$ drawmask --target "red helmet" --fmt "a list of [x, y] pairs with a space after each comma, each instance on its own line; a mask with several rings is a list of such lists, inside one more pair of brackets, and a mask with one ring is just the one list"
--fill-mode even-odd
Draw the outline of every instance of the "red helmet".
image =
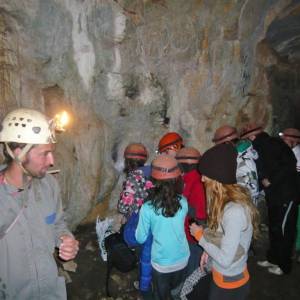
[[171, 156], [167, 155], [160, 155], [152, 161], [151, 176], [155, 179], [161, 180], [172, 179], [179, 177], [181, 175], [181, 171], [178, 166], [177, 160]]
[[201, 156], [200, 152], [196, 149], [192, 147], [185, 147], [181, 149], [176, 153], [176, 160], [180, 163], [192, 164], [196, 164], [198, 163]]
[[183, 140], [181, 136], [178, 133], [174, 132], [169, 132], [162, 137], [159, 142], [158, 149], [159, 153], [161, 153], [169, 149], [178, 150], [182, 148], [183, 146]]
[[125, 148], [124, 155], [125, 158], [136, 159], [138, 159], [146, 161], [148, 157], [148, 152], [146, 148], [143, 144], [139, 143], [133, 143], [131, 144], [130, 144]]
[[212, 140], [215, 144], [220, 144], [226, 142], [232, 141], [233, 140], [238, 139], [238, 133], [236, 128], [228, 125], [224, 125], [224, 126], [219, 127], [216, 131]]

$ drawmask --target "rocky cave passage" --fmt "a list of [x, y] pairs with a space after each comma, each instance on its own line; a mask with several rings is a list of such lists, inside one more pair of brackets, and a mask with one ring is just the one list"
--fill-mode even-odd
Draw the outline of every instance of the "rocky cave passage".
[[[58, 176], [68, 223], [72, 229], [81, 228], [77, 233], [83, 245], [78, 261], [81, 269], [72, 279], [74, 284], [68, 287], [70, 299], [103, 299], [104, 288], [99, 285], [105, 271], [105, 265], [100, 261], [93, 229], [96, 216], [104, 217], [116, 208], [122, 180], [122, 164], [124, 147], [131, 142], [143, 142], [150, 151], [149, 162], [154, 156], [159, 138], [167, 131], [178, 131], [184, 138], [185, 144], [196, 147], [202, 152], [212, 145], [211, 140], [215, 129], [224, 124], [230, 124], [239, 128], [249, 120], [264, 124], [268, 132], [276, 134], [285, 127], [300, 127], [300, 0], [232, 0], [224, 1], [194, 0], [32, 0], [28, 1], [10, 0], [0, 0], [0, 119], [12, 109], [23, 106], [38, 109], [51, 116], [61, 109], [67, 110], [72, 116], [72, 124], [67, 132], [59, 136], [56, 154], [56, 167], [62, 171]], [[299, 299], [299, 268], [294, 271], [293, 279], [266, 277], [264, 272], [254, 268], [254, 261], [250, 259], [250, 270], [255, 273], [251, 299]], [[265, 290], [260, 287], [263, 281]]]
[[167, 131], [174, 130], [182, 134], [187, 144], [198, 147], [201, 152], [211, 146], [211, 137], [216, 128], [226, 123], [239, 127], [250, 119], [262, 122], [273, 135], [286, 126], [300, 127], [299, 83], [300, 39], [300, 1], [272, 1], [268, 0], [236, 1], [172, 1], [162, 0], [100, 1], [38, 0], [21, 2], [9, 0], [2, 0], [0, 4], [0, 52], [1, 118], [10, 110], [19, 106], [35, 107], [51, 115], [61, 108], [67, 109], [73, 117], [72, 127], [60, 138], [57, 150], [57, 167], [62, 170], [59, 179], [69, 224], [74, 229], [79, 223], [93, 222], [98, 214], [103, 216], [116, 205], [120, 183], [123, 150], [130, 141], [142, 142], [149, 148], [152, 160], [159, 137]]

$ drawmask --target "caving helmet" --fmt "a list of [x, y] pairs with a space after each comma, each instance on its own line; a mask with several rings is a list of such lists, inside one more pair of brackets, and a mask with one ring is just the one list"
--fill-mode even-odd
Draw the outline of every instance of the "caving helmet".
[[154, 179], [161, 180], [165, 180], [178, 178], [181, 174], [181, 171], [178, 165], [177, 161], [174, 157], [167, 155], [158, 155], [152, 162], [151, 167], [152, 165], [151, 171], [151, 175]]
[[124, 154], [124, 158], [133, 159], [137, 159], [145, 161], [148, 159], [148, 152], [146, 148], [143, 144], [139, 143], [130, 143], [125, 149]]
[[264, 131], [262, 126], [257, 124], [257, 123], [252, 122], [245, 125], [241, 130], [240, 137], [243, 139], [249, 138], [251, 136], [255, 136]]
[[28, 144], [43, 144], [56, 143], [55, 134], [55, 125], [50, 121], [46, 118], [46, 116], [38, 111], [31, 109], [20, 108], [13, 111], [7, 114], [2, 123], [0, 133], [0, 142], [8, 143], [12, 142]]
[[176, 155], [176, 161], [177, 159], [178, 163], [189, 164], [196, 164], [198, 163], [201, 156], [200, 152], [195, 148], [191, 147], [184, 147], [178, 151]]
[[214, 136], [212, 140], [215, 144], [221, 144], [227, 142], [233, 141], [238, 139], [239, 138], [238, 133], [236, 128], [228, 125], [224, 125], [224, 126], [219, 127], [215, 132]]
[[161, 153], [165, 152], [167, 150], [173, 150], [177, 151], [181, 149], [184, 145], [183, 144], [183, 140], [181, 136], [178, 133], [174, 132], [170, 132], [168, 133], [167, 133], [160, 139], [158, 147], [158, 152]]

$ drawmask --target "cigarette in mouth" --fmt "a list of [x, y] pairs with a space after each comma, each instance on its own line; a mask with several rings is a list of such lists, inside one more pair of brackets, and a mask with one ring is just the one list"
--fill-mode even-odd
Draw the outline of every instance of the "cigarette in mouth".
[[55, 174], [60, 173], [61, 170], [59, 169], [50, 169], [52, 170], [48, 170], [47, 173], [50, 174]]

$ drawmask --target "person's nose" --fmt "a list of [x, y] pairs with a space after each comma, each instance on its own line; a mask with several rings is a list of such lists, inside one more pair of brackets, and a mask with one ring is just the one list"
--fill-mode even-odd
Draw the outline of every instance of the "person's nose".
[[48, 164], [51, 166], [55, 165], [54, 164], [54, 156], [52, 152], [48, 153], [48, 157], [47, 155], [48, 160]]

